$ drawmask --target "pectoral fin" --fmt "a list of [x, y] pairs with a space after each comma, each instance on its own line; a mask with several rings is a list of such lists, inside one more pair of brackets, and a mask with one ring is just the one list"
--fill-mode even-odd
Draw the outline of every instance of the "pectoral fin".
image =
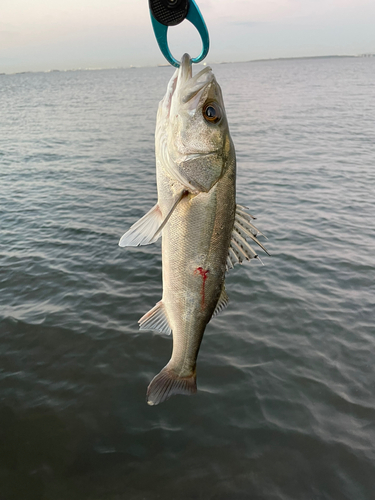
[[157, 241], [161, 234], [162, 230], [166, 224], [180, 201], [188, 192], [183, 189], [172, 201], [172, 205], [166, 217], [163, 219], [162, 213], [158, 204], [157, 204], [145, 215], [141, 219], [131, 226], [129, 230], [122, 236], [119, 242], [119, 247], [148, 245]]
[[150, 244], [156, 241], [160, 235], [158, 229], [162, 223], [162, 215], [158, 204], [156, 204], [150, 211], [134, 224], [130, 228], [121, 238], [119, 242], [119, 247], [134, 246], [138, 246]]

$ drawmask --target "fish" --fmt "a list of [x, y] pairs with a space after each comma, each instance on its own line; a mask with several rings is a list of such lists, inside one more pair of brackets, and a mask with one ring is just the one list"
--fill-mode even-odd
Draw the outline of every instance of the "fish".
[[246, 208], [236, 203], [236, 157], [234, 145], [231, 138], [221, 89], [210, 66], [206, 66], [193, 77], [191, 57], [184, 53], [180, 65], [169, 82], [166, 93], [158, 107], [155, 136], [155, 152], [158, 201], [155, 206], [123, 235], [118, 243], [120, 247], [145, 245], [153, 243], [162, 237], [162, 272], [163, 288], [162, 299], [138, 321], [141, 330], [153, 330], [173, 335], [173, 346], [171, 359], [158, 375], [153, 378], [147, 389], [147, 401], [149, 405], [157, 405], [176, 394], [189, 395], [197, 393], [196, 376], [197, 358], [205, 329], [210, 320], [228, 305], [228, 297], [225, 287], [225, 275], [235, 264], [260, 257], [247, 241], [252, 240], [268, 253], [257, 237], [262, 234], [253, 224], [254, 217], [246, 212]]

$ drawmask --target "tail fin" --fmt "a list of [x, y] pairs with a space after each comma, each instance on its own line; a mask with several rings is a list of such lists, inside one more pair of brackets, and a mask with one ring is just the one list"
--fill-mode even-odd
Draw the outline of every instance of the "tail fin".
[[197, 393], [196, 378], [195, 370], [190, 377], [180, 377], [172, 370], [166, 366], [158, 375], [156, 375], [149, 385], [147, 391], [147, 403], [150, 405], [156, 405], [170, 398], [171, 396], [179, 394], [186, 395]]

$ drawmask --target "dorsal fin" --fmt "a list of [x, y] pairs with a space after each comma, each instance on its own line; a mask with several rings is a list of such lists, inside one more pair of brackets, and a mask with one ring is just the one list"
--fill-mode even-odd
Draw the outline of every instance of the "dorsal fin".
[[226, 270], [232, 269], [236, 263], [241, 263], [245, 260], [250, 260], [257, 257], [260, 261], [259, 257], [255, 251], [250, 245], [246, 239], [248, 237], [257, 244], [269, 255], [270, 255], [262, 243], [258, 240], [257, 236], [260, 235], [265, 236], [252, 224], [251, 220], [256, 218], [246, 212], [244, 207], [240, 205], [236, 205], [236, 210], [235, 219], [230, 246], [227, 259]]

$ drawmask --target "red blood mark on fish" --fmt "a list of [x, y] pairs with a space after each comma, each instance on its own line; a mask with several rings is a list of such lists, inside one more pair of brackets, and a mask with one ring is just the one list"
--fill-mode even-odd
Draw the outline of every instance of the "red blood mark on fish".
[[205, 303], [205, 283], [207, 279], [207, 276], [209, 272], [209, 270], [205, 270], [201, 267], [198, 267], [194, 272], [195, 275], [198, 274], [202, 276], [202, 286], [201, 295], [202, 299], [201, 304], [203, 310]]

